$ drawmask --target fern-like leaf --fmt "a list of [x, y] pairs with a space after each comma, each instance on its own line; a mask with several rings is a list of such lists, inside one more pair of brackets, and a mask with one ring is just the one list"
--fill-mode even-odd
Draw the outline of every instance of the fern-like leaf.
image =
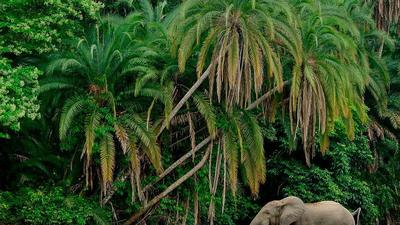
[[142, 119], [138, 114], [132, 114], [125, 118], [124, 122], [134, 136], [136, 136], [139, 141], [143, 144], [143, 148], [150, 161], [159, 174], [163, 171], [161, 160], [161, 154], [160, 149], [156, 141], [156, 137], [154, 132], [150, 127], [148, 130], [146, 121]]
[[104, 190], [106, 190], [108, 184], [109, 186], [113, 180], [113, 174], [115, 166], [115, 148], [113, 138], [111, 134], [105, 134], [101, 141], [100, 146], [101, 169], [102, 175], [102, 181]]
[[129, 142], [128, 133], [126, 129], [122, 126], [119, 124], [115, 124], [114, 126], [115, 134], [120, 143], [122, 149], [124, 154], [127, 152], [129, 146]]
[[193, 95], [193, 99], [195, 103], [196, 107], [203, 117], [207, 124], [207, 126], [209, 133], [212, 137], [215, 137], [216, 133], [216, 116], [213, 109], [210, 101], [206, 96], [202, 94], [197, 93]]
[[59, 132], [59, 136], [61, 141], [65, 138], [69, 128], [71, 124], [75, 117], [87, 107], [88, 107], [88, 99], [84, 96], [74, 96], [76, 97], [69, 98], [64, 105], [62, 111], [60, 119]]

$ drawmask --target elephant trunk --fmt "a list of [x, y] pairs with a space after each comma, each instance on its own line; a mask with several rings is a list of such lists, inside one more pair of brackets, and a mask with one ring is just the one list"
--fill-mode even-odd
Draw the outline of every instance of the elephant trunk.
[[262, 225], [260, 224], [266, 225], [270, 225], [268, 220], [264, 220], [259, 218], [259, 217], [256, 216], [251, 222], [250, 225]]

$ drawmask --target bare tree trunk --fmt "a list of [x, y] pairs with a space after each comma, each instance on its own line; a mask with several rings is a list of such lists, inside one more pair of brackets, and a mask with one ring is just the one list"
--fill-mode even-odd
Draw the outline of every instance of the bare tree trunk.
[[[157, 179], [144, 187], [141, 192], [145, 193], [153, 186], [165, 177], [177, 167], [180, 165], [189, 158], [195, 153], [201, 149], [211, 141], [211, 136], [210, 136], [206, 138], [201, 142], [192, 150], [188, 151], [187, 153], [177, 160], [171, 165], [161, 174], [159, 176]], [[106, 197], [102, 200], [102, 205], [104, 205], [110, 200], [117, 189], [114, 185]], [[128, 176], [128, 174], [123, 174], [123, 175], [119, 180], [123, 182], [124, 181], [125, 181]]]
[[193, 168], [183, 176], [176, 181], [172, 184], [165, 190], [161, 193], [148, 202], [148, 204], [137, 213], [133, 214], [123, 225], [129, 225], [134, 223], [135, 222], [142, 216], [151, 208], [155, 205], [163, 198], [169, 194], [171, 192], [192, 176], [205, 165], [209, 156], [210, 156], [210, 150], [213, 146], [209, 146], [206, 152], [200, 162]]

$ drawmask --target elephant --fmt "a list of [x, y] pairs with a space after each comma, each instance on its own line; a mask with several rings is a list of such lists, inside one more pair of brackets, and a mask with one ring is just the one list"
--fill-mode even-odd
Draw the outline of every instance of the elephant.
[[327, 225], [359, 225], [359, 215], [361, 210], [359, 207], [353, 214], [340, 204], [333, 201], [324, 201], [313, 203], [305, 203], [298, 197], [291, 196], [283, 199], [269, 202], [261, 209], [249, 225]]

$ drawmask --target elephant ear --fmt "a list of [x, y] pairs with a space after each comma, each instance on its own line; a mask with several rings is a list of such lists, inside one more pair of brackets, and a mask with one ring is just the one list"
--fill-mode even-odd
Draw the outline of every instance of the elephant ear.
[[283, 225], [289, 225], [296, 221], [300, 219], [303, 214], [305, 210], [304, 208], [304, 204], [302, 200], [296, 197], [288, 197], [286, 198], [281, 200], [282, 208], [280, 219], [280, 224]]

